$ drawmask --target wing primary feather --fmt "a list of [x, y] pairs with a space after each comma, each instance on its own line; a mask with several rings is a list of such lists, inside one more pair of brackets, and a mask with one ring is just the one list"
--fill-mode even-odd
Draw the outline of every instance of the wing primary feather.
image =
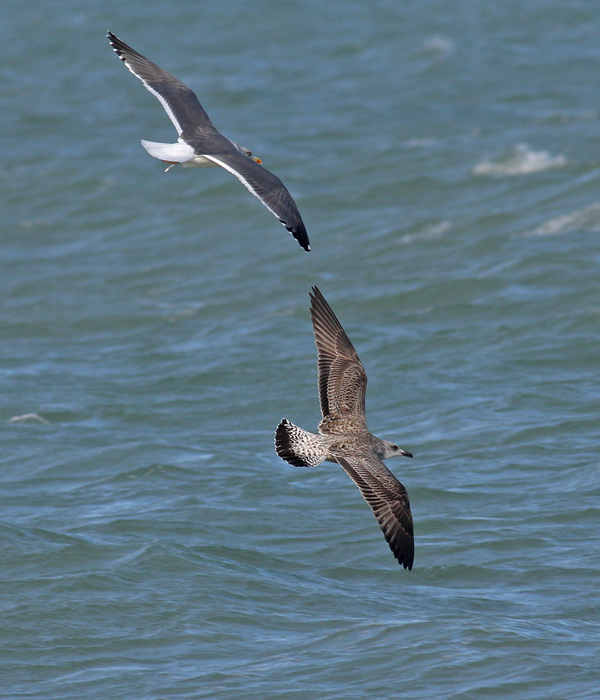
[[[406, 489], [377, 457], [371, 455], [349, 456], [336, 456], [336, 460], [354, 482], [372, 511], [394, 556], [404, 568], [411, 570], [414, 559], [414, 540], [412, 514]], [[388, 483], [384, 483], [381, 477], [368, 468], [375, 469], [383, 475]]]

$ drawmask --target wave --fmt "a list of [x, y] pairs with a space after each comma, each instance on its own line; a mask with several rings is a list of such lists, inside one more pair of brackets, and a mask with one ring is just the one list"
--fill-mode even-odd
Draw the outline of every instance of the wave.
[[528, 234], [531, 235], [544, 236], [547, 235], [559, 235], [576, 230], [588, 232], [600, 232], [600, 204], [597, 203], [574, 211], [568, 214], [552, 218], [539, 226]]
[[432, 138], [412, 138], [405, 141], [405, 146], [410, 148], [429, 147], [436, 145], [436, 140]]
[[451, 53], [454, 49], [454, 43], [449, 39], [440, 35], [435, 35], [424, 41], [422, 46], [423, 46], [424, 51], [434, 53]]
[[7, 422], [10, 423], [15, 423], [36, 422], [48, 425], [49, 421], [34, 413], [30, 413], [28, 414], [18, 415], [10, 418]]
[[400, 240], [401, 243], [410, 243], [414, 241], [421, 241], [439, 239], [452, 227], [450, 221], [443, 220], [438, 222], [429, 224], [417, 232], [404, 235]]
[[552, 156], [548, 151], [534, 151], [527, 144], [521, 143], [515, 146], [505, 155], [493, 160], [485, 160], [474, 167], [473, 171], [474, 175], [497, 176], [513, 176], [540, 172], [563, 167], [567, 164], [567, 159], [561, 155]]

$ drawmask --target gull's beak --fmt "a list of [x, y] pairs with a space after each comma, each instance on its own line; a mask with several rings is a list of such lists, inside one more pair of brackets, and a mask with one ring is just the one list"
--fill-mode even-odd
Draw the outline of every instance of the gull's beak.
[[402, 457], [403, 456], [411, 458], [413, 457], [412, 453], [409, 452], [402, 449], [401, 449], [399, 453]]
[[257, 157], [253, 156], [252, 155], [252, 160], [259, 164], [262, 164], [262, 160]]

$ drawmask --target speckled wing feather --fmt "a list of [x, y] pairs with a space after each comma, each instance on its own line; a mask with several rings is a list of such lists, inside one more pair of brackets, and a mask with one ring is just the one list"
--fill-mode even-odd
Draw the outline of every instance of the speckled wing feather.
[[335, 455], [336, 459], [357, 486], [366, 502], [370, 506], [375, 517], [394, 556], [404, 568], [412, 569], [414, 557], [414, 546], [413, 523], [409, 500], [406, 489], [377, 457], [371, 453], [355, 455]]
[[323, 432], [335, 432], [335, 421], [344, 418], [344, 431], [347, 432], [353, 428], [366, 429], [365, 402], [367, 379], [366, 373], [353, 346], [337, 318], [317, 287], [313, 287], [311, 295], [311, 315], [318, 356], [318, 385], [321, 410], [323, 418], [320, 428]]

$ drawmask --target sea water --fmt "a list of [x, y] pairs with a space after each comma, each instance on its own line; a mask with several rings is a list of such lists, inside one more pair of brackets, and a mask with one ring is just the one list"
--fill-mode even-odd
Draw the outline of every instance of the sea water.
[[[598, 399], [600, 308], [600, 10], [596, 3], [349, 0], [283, 2], [238, 0], [21, 3], [7, 0], [1, 24], [0, 266], [1, 698], [54, 700], [281, 699], [565, 700], [600, 697]], [[320, 420], [308, 291], [318, 285], [354, 343], [368, 374], [368, 427], [415, 455], [387, 463], [408, 490], [414, 515], [416, 556], [412, 573], [398, 567], [360, 493], [337, 465], [294, 469], [274, 454], [273, 431], [283, 416], [312, 431]], [[159, 103], [115, 56], [105, 36], [108, 29], [193, 88], [219, 130], [252, 151], [285, 182], [301, 210], [314, 249], [307, 255], [270, 213], [225, 170], [165, 170], [145, 153], [139, 140], [174, 141], [177, 136]]]

